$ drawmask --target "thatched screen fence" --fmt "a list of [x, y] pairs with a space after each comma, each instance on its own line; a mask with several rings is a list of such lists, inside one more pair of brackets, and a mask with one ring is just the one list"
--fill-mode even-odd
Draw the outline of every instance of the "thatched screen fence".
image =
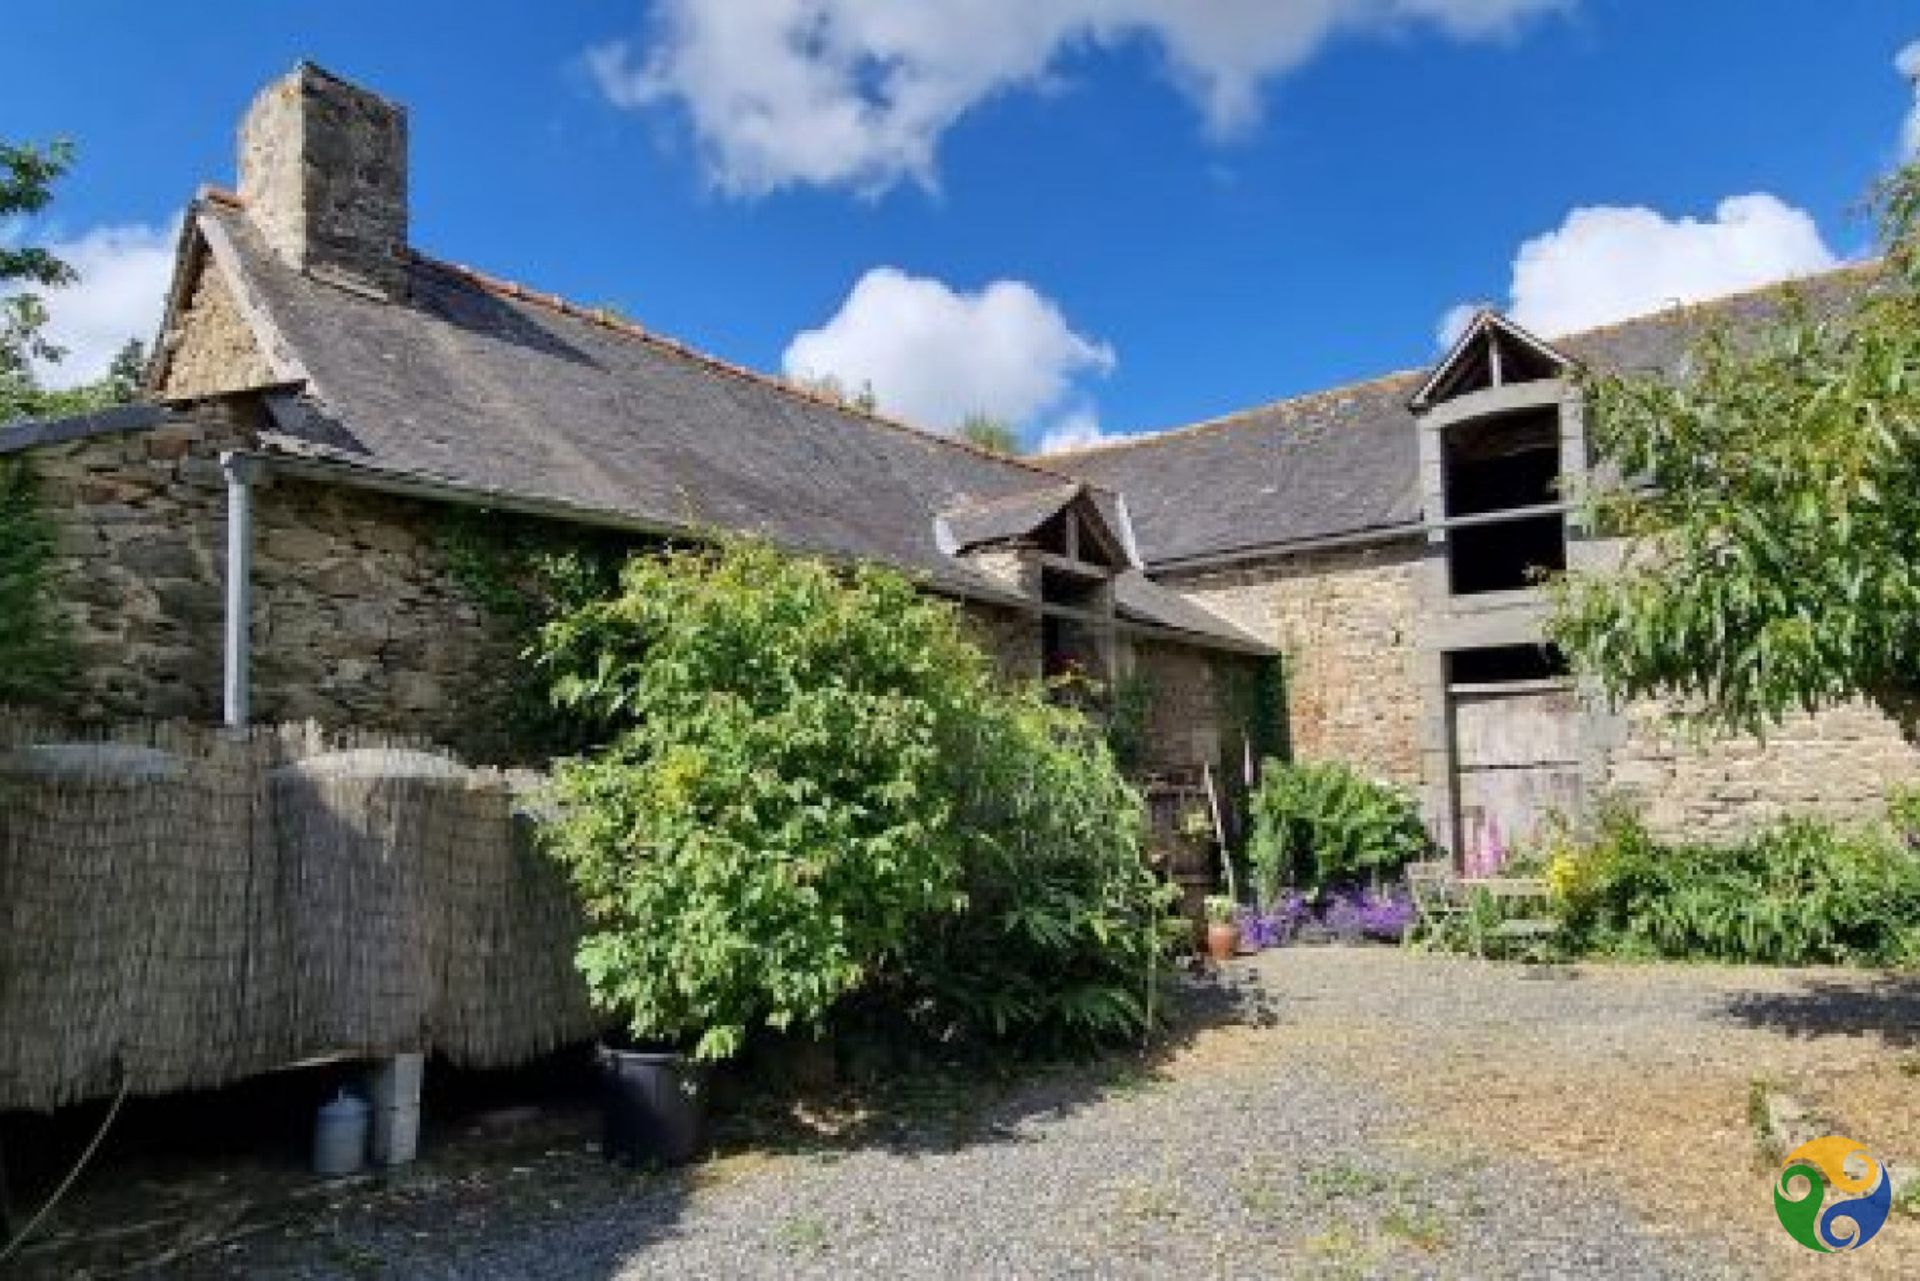
[[392, 737], [331, 737], [310, 726], [264, 727], [240, 733], [172, 722], [79, 734], [0, 709], [0, 1108], [48, 1108], [121, 1088], [144, 1094], [215, 1085], [320, 1055], [434, 1050], [468, 1066], [512, 1065], [591, 1034], [598, 1025], [571, 959], [580, 923], [562, 876], [532, 845], [532, 777], [471, 768]]

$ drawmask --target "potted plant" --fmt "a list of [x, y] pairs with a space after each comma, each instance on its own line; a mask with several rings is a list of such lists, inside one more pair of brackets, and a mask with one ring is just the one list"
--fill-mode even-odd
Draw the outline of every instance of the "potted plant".
[[1236, 904], [1232, 897], [1224, 895], [1211, 895], [1206, 898], [1204, 905], [1207, 922], [1206, 937], [1206, 950], [1212, 960], [1223, 963], [1229, 960], [1237, 953], [1240, 937], [1240, 929], [1236, 920]]

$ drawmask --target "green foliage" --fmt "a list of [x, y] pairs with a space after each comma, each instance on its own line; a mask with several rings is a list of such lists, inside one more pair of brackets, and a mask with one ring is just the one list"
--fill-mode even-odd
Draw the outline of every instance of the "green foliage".
[[[619, 586], [619, 569], [633, 542], [608, 533], [467, 508], [448, 508], [439, 527], [439, 547], [459, 588], [505, 632], [512, 654], [528, 660], [539, 656], [541, 628], [557, 617], [614, 593]], [[517, 668], [510, 672], [478, 673], [476, 696], [487, 700], [498, 721], [499, 758], [540, 761], [603, 741], [612, 731], [579, 711], [558, 709], [543, 683], [526, 680]]]
[[35, 477], [23, 459], [0, 457], [0, 704], [30, 704], [44, 701], [61, 687], [70, 670], [71, 654], [63, 618], [54, 607], [53, 580], [54, 529], [42, 508]]
[[1655, 840], [1635, 818], [1620, 811], [1602, 817], [1596, 839], [1555, 856], [1552, 878], [1569, 945], [1579, 951], [1776, 964], [1897, 964], [1920, 959], [1920, 858], [1883, 830], [1850, 831], [1802, 820], [1784, 822], [1734, 844], [1666, 844]]
[[[0, 243], [0, 424], [22, 417], [48, 417], [82, 412], [133, 400], [140, 388], [145, 366], [145, 348], [133, 341], [117, 355], [108, 374], [96, 382], [60, 391], [43, 389], [34, 371], [34, 362], [58, 362], [66, 353], [44, 336], [48, 315], [44, 299], [31, 288], [55, 289], [72, 284], [77, 278], [71, 267], [42, 247]], [[40, 147], [0, 142], [0, 223], [41, 213], [51, 201], [53, 185], [66, 171], [72, 161], [72, 148], [63, 141]]]
[[1588, 423], [1599, 452], [1640, 483], [1591, 498], [1596, 525], [1627, 539], [1632, 553], [1620, 571], [1572, 573], [1558, 582], [1550, 634], [1580, 670], [1618, 698], [1665, 695], [1711, 726], [1761, 730], [1791, 713], [1870, 695], [1904, 712], [1920, 687], [1920, 167], [1909, 166], [1885, 185], [1882, 198], [1888, 261], [1875, 286], [1845, 305], [1821, 310], [1789, 294], [1783, 317], [1766, 332], [1737, 334], [1712, 326], [1698, 336], [1682, 378], [1595, 374], [1587, 379]]
[[1144, 806], [1083, 714], [1052, 703], [1038, 687], [1013, 690], [970, 682], [974, 690], [945, 737], [945, 785], [957, 799], [953, 826], [962, 850], [964, 911], [929, 922], [910, 953], [899, 998], [923, 1029], [942, 1042], [1008, 1040], [1040, 1052], [1073, 1052], [1143, 1033], [1158, 1022], [1154, 1005], [1168, 950], [1180, 940], [1183, 926], [1167, 917], [1173, 894], [1144, 864]]
[[702, 1058], [735, 1054], [753, 1026], [816, 1028], [853, 993], [890, 993], [943, 1035], [981, 1030], [1035, 1040], [1138, 1030], [1148, 1019], [1146, 984], [1157, 957], [1157, 889], [1140, 864], [1140, 805], [1083, 719], [1047, 705], [1036, 691], [1005, 692], [950, 606], [925, 597], [902, 575], [868, 567], [844, 573], [752, 542], [631, 559], [615, 596], [575, 607], [542, 629], [543, 659], [558, 705], [609, 736], [606, 748], [562, 764], [556, 781], [563, 814], [551, 844], [579, 890], [590, 924], [578, 958], [598, 1001], [624, 1014], [639, 1038], [693, 1041]]
[[1006, 422], [981, 413], [975, 413], [967, 416], [954, 431], [957, 438], [984, 450], [1015, 457], [1023, 452], [1019, 435], [1015, 428]]
[[1288, 883], [1304, 883], [1315, 889], [1364, 878], [1379, 880], [1427, 853], [1429, 844], [1416, 801], [1401, 790], [1366, 778], [1347, 765], [1338, 762], [1288, 765], [1271, 759], [1264, 763], [1261, 780], [1250, 801], [1252, 830], [1247, 850], [1262, 901], [1271, 901]]
[[1107, 744], [1118, 767], [1129, 776], [1136, 776], [1145, 765], [1149, 720], [1153, 696], [1152, 682], [1141, 672], [1131, 672], [1118, 678], [1111, 687], [1105, 725]]

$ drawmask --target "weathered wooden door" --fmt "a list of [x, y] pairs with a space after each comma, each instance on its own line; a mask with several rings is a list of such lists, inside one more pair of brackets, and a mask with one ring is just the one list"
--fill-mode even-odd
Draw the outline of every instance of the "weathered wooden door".
[[1541, 822], [1550, 815], [1576, 812], [1581, 799], [1580, 716], [1576, 695], [1568, 683], [1555, 680], [1455, 686], [1452, 693], [1453, 748], [1460, 856], [1468, 871], [1491, 871], [1538, 834]]

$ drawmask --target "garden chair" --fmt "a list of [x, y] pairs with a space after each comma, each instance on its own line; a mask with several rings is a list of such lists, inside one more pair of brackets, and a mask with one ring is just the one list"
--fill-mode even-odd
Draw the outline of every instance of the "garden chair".
[[1429, 937], [1438, 932], [1449, 922], [1464, 915], [1469, 910], [1469, 901], [1465, 889], [1450, 860], [1443, 859], [1410, 863], [1405, 870], [1410, 896], [1415, 908], [1415, 919], [1409, 923], [1403, 942], [1410, 939], [1415, 928], [1422, 927]]

